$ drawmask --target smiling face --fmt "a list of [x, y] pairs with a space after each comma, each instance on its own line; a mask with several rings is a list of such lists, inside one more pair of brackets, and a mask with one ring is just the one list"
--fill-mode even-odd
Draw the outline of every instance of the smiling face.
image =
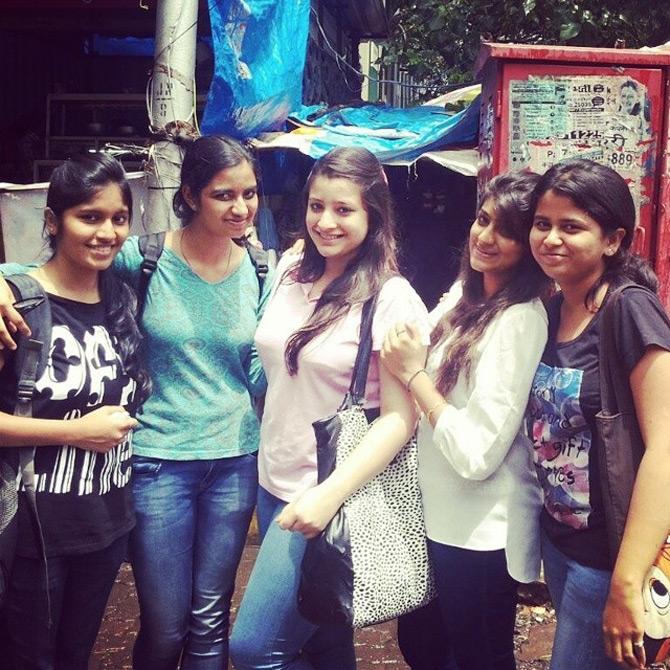
[[326, 260], [326, 266], [337, 266], [342, 269], [353, 258], [368, 234], [369, 226], [369, 216], [363, 201], [360, 187], [351, 180], [344, 178], [330, 178], [323, 176], [318, 176], [313, 179], [309, 192], [306, 220], [307, 231], [318, 252]]
[[605, 271], [605, 258], [616, 253], [625, 234], [625, 230], [621, 227], [611, 234], [606, 234], [600, 224], [588, 214], [576, 206], [570, 198], [548, 191], [540, 199], [536, 208], [533, 224], [530, 235], [530, 246], [534, 257], [544, 272], [561, 286], [574, 285], [584, 283], [593, 284]]
[[217, 172], [197, 196], [192, 193], [189, 187], [185, 186], [182, 192], [187, 203], [195, 213], [189, 222], [193, 226], [201, 226], [209, 233], [215, 235], [223, 235], [230, 238], [239, 238], [243, 236], [246, 229], [253, 224], [254, 217], [258, 207], [257, 181], [252, 166], [244, 159], [236, 165]]
[[79, 272], [101, 271], [108, 268], [128, 235], [130, 230], [129, 209], [124, 200], [121, 188], [115, 183], [110, 183], [97, 191], [88, 201], [67, 209], [58, 218], [50, 209], [46, 210], [47, 232], [55, 239], [56, 255], [70, 263]]
[[470, 229], [469, 244], [470, 264], [473, 270], [480, 272], [484, 275], [484, 290], [487, 295], [492, 295], [507, 283], [523, 257], [525, 252], [522, 243], [513, 239], [503, 232], [503, 227], [498, 219], [494, 199], [489, 197], [482, 204], [477, 216]]

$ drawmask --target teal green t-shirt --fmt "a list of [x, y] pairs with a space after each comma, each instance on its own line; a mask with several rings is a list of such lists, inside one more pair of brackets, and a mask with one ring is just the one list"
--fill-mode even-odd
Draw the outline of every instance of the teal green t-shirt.
[[[266, 381], [260, 360], [253, 344], [254, 334], [272, 284], [271, 275], [265, 279], [262, 297], [256, 272], [248, 254], [236, 270], [220, 282], [210, 283], [197, 276], [182, 259], [165, 247], [149, 284], [141, 326], [144, 337], [142, 348], [143, 362], [152, 379], [153, 389], [137, 418], [140, 424], [133, 434], [133, 452], [138, 455], [169, 460], [197, 460], [236, 456], [257, 451], [259, 441], [259, 423], [250, 397], [265, 393]], [[137, 288], [142, 258], [139, 249], [137, 236], [126, 241], [114, 262], [115, 272], [132, 286]], [[3, 274], [24, 272], [29, 268], [16, 264], [4, 264], [0, 269]]]
[[[172, 460], [195, 460], [235, 456], [257, 451], [259, 439], [259, 423], [250, 398], [265, 393], [266, 379], [252, 340], [271, 285], [271, 277], [266, 278], [262, 297], [256, 272], [248, 254], [234, 272], [219, 282], [211, 283], [202, 279], [172, 250], [165, 247], [149, 284], [141, 326], [145, 338], [142, 349], [144, 362], [153, 382], [152, 393], [143, 406], [133, 440], [134, 452], [142, 456]], [[130, 237], [114, 260], [114, 267], [122, 279], [137, 288], [142, 258], [136, 237]]]

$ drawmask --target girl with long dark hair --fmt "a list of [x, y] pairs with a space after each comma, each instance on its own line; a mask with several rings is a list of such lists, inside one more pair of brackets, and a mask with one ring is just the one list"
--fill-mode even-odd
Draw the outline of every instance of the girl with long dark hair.
[[[181, 229], [166, 233], [165, 246], [149, 284], [141, 325], [145, 337], [143, 352], [154, 386], [151, 398], [144, 404], [134, 447], [133, 480], [137, 525], [131, 537], [131, 558], [140, 607], [140, 628], [133, 652], [134, 670], [217, 669], [227, 666], [230, 600], [256, 497], [259, 426], [252, 397], [264, 393], [265, 378], [252, 341], [264, 300], [257, 274], [245, 247], [235, 242], [252, 225], [258, 205], [258, 188], [253, 157], [240, 143], [225, 137], [205, 136], [188, 145], [182, 163], [180, 188], [174, 197], [174, 210], [184, 223]], [[142, 262], [138, 238], [131, 238], [117, 259], [116, 272], [137, 286]]]
[[[131, 430], [137, 423], [132, 416], [148, 391], [149, 382], [138, 363], [139, 332], [134, 319], [135, 300], [131, 290], [116, 278], [110, 267], [128, 235], [132, 204], [131, 193], [121, 164], [101, 154], [70, 159], [54, 170], [47, 194], [44, 230], [53, 253], [46, 263], [29, 271], [48, 295], [52, 324], [46, 367], [36, 384], [32, 405], [34, 419], [12, 415], [17, 393], [16, 355], [10, 346], [0, 352], [0, 445], [34, 447], [37, 510], [41, 528], [42, 544], [23, 490], [19, 499], [17, 553], [10, 578], [4, 617], [9, 642], [2, 652], [3, 662], [13, 669], [62, 668], [85, 670], [117, 571], [126, 554], [129, 533], [135, 523], [130, 486]], [[0, 448], [2, 458], [13, 452]]]
[[[134, 670], [219, 669], [227, 665], [230, 600], [256, 497], [259, 424], [252, 398], [265, 392], [265, 377], [252, 340], [267, 292], [261, 289], [258, 275], [245, 247], [236, 242], [253, 222], [258, 205], [258, 188], [253, 157], [240, 143], [225, 137], [205, 136], [186, 146], [179, 189], [174, 198], [174, 210], [184, 223], [182, 229], [167, 232], [163, 250], [149, 283], [140, 326], [143, 336], [141, 353], [153, 383], [152, 395], [143, 405], [133, 445], [132, 482], [137, 523], [130, 540], [130, 554], [140, 607], [140, 628], [133, 652]], [[143, 260], [138, 237], [129, 238], [114, 261], [114, 273], [139, 288]], [[3, 304], [0, 310], [21, 327], [10, 305]]]
[[[549, 284], [529, 252], [528, 239], [532, 217], [530, 202], [537, 175], [522, 173], [495, 177], [486, 188], [464, 252], [460, 275], [448, 294], [430, 315], [433, 327], [427, 363], [417, 332], [411, 324], [400, 324], [386, 336], [381, 362], [410, 392], [424, 414], [418, 428], [419, 472], [430, 558], [435, 572], [442, 623], [443, 664], [435, 667], [465, 670], [514, 670], [513, 636], [518, 582], [529, 582], [539, 577], [539, 490], [522, 425], [531, 382], [547, 338], [547, 318], [541, 299]], [[414, 642], [404, 636], [404, 646]]]
[[[670, 529], [670, 415], [667, 408], [670, 383], [670, 323], [655, 293], [658, 284], [649, 266], [631, 253], [636, 217], [635, 204], [625, 180], [609, 167], [581, 159], [557, 164], [541, 178], [534, 195], [534, 222], [530, 237], [531, 251], [544, 272], [557, 283], [561, 291], [549, 304], [549, 339], [533, 383], [527, 415], [534, 443], [533, 456], [545, 496], [541, 520], [545, 576], [557, 614], [557, 627], [551, 662], [551, 670], [564, 670], [579, 667], [601, 670], [618, 668], [622, 662], [633, 668], [645, 668], [643, 580]], [[638, 470], [631, 453], [605, 454], [595, 420], [602, 406], [600, 392], [600, 335], [603, 309], [615, 288], [628, 284], [613, 305], [617, 360], [612, 363], [624, 369], [628, 379], [644, 451]], [[617, 552], [608, 541], [608, 517], [603, 482], [609, 480], [613, 461], [621, 465], [615, 476], [619, 486], [634, 480], [623, 540]]]
[[[274, 291], [256, 334], [256, 342], [269, 382], [261, 431], [258, 513], [262, 544], [235, 623], [231, 641], [231, 657], [237, 670], [257, 668], [309, 668], [347, 670], [355, 667], [352, 629], [318, 628], [299, 615], [296, 596], [301, 562], [307, 540], [324, 528], [345, 499], [388, 464], [413, 433], [416, 417], [405, 388], [378, 366], [378, 353], [389, 326], [400, 320], [424, 320], [425, 308], [407, 281], [398, 275], [390, 195], [383, 169], [375, 157], [364, 149], [342, 148], [333, 150], [317, 161], [308, 179], [304, 197], [305, 247], [301, 257], [285, 255], [278, 266]], [[380, 407], [380, 416], [346, 464], [317, 486], [316, 442], [311, 423], [336, 412], [349, 386], [358, 346], [362, 304], [373, 295], [378, 295], [373, 325], [373, 353], [366, 389], [368, 407]]]

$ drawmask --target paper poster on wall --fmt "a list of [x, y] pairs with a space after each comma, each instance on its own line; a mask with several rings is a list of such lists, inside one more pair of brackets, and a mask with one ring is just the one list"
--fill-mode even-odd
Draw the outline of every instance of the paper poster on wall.
[[509, 145], [509, 165], [511, 169], [529, 168], [540, 173], [556, 162], [579, 156], [606, 164], [618, 171], [627, 181], [634, 195], [638, 209], [649, 201], [650, 194], [646, 193], [643, 178], [651, 174], [654, 142], [650, 124], [650, 102], [645, 84], [623, 75], [587, 76], [531, 76], [526, 80], [514, 80], [510, 82], [509, 99], [510, 112]]
[[485, 185], [493, 176], [493, 160], [495, 117], [494, 107], [492, 98], [490, 97], [482, 100], [480, 110], [479, 133], [479, 151], [480, 161], [478, 167], [478, 192], [483, 192]]

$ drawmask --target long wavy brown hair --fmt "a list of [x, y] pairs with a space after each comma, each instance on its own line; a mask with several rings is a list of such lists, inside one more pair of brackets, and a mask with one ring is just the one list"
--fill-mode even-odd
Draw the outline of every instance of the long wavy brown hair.
[[474, 348], [494, 318], [510, 306], [548, 295], [551, 284], [531, 255], [528, 241], [533, 219], [532, 195], [539, 178], [537, 174], [524, 172], [500, 175], [490, 181], [481, 196], [479, 210], [487, 200], [493, 200], [498, 230], [507, 237], [523, 244], [523, 255], [509, 282], [492, 296], [488, 297], [484, 294], [483, 274], [473, 269], [470, 264], [469, 241], [465, 243], [458, 280], [463, 284], [463, 294], [453, 309], [442, 318], [431, 333], [431, 348], [435, 347], [448, 337], [450, 341], [440, 366], [436, 383], [438, 389], [444, 396], [453, 389], [461, 373], [469, 377], [471, 371]]
[[331, 150], [316, 162], [308, 178], [303, 193], [302, 216], [305, 245], [303, 255], [298, 267], [289, 272], [292, 280], [302, 283], [314, 282], [322, 276], [325, 270], [325, 260], [319, 253], [305, 228], [306, 215], [311, 185], [318, 176], [333, 179], [347, 179], [360, 188], [362, 200], [367, 213], [369, 226], [367, 235], [343, 273], [328, 285], [316, 303], [314, 311], [304, 326], [290, 336], [285, 351], [285, 363], [290, 374], [295, 375], [299, 369], [298, 357], [302, 348], [347, 313], [353, 304], [361, 303], [377, 293], [388, 278], [398, 273], [395, 231], [389, 186], [381, 164], [370, 151], [359, 148], [344, 147]]

